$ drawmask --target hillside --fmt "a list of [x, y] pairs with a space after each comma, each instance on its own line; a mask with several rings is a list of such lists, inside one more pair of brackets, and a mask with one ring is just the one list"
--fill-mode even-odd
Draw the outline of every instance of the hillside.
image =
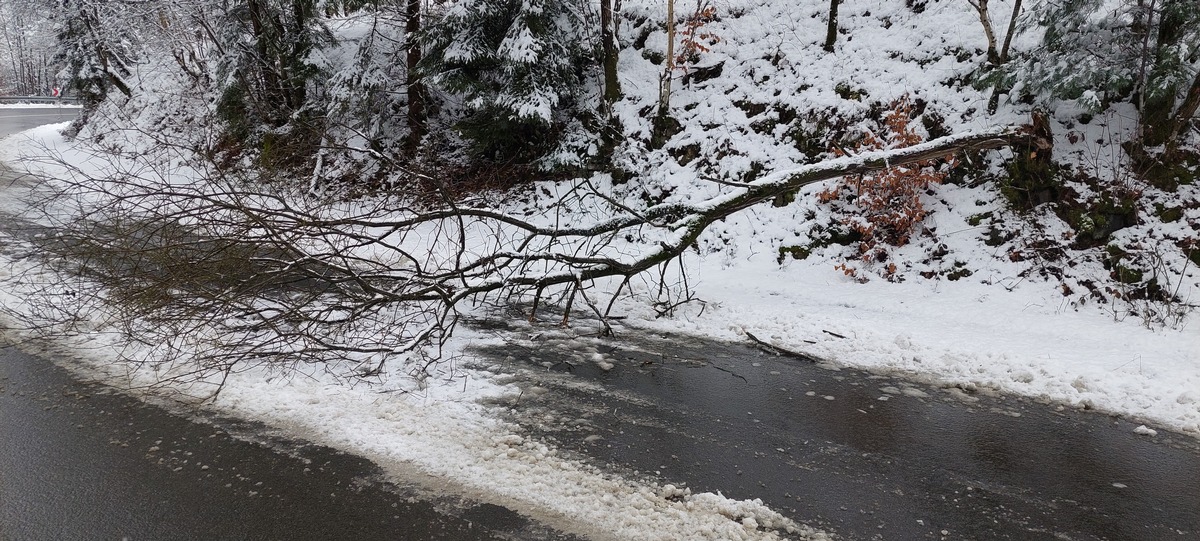
[[[852, 367], [929, 384], [967, 400], [978, 392], [1018, 395], [1066, 408], [1099, 410], [1193, 437], [1200, 436], [1200, 185], [1196, 184], [1200, 138], [1192, 105], [1200, 63], [1192, 44], [1200, 23], [1185, 1], [1162, 3], [1157, 50], [1136, 49], [1122, 22], [1143, 21], [1130, 2], [1092, 2], [1090, 13], [1058, 13], [1050, 3], [1028, 2], [1005, 55], [990, 51], [979, 13], [967, 0], [841, 1], [832, 44], [827, 0], [724, 0], [675, 6], [676, 37], [670, 45], [664, 0], [623, 0], [615, 17], [615, 75], [622, 93], [605, 97], [603, 15], [592, 2], [478, 0], [427, 6], [413, 40], [407, 2], [160, 1], [65, 14], [104, 21], [69, 60], [86, 107], [82, 120], [4, 139], [0, 159], [40, 180], [4, 187], [11, 201], [32, 194], [58, 236], [6, 237], [2, 326], [56, 341], [89, 374], [153, 393], [208, 399], [213, 410], [285, 427], [323, 443], [445, 479], [448, 485], [576, 532], [619, 518], [623, 539], [821, 537], [757, 502], [679, 491], [664, 481], [630, 480], [566, 457], [504, 420], [501, 399], [521, 400], [516, 375], [473, 364], [470, 347], [498, 341], [472, 324], [496, 318], [533, 337], [561, 324], [579, 335], [656, 333], [756, 342], [816, 360], [830, 370]], [[1005, 43], [1012, 1], [990, 0], [993, 33]], [[590, 350], [576, 359], [609, 370], [623, 361]], [[901, 160], [912, 146], [943, 149], [933, 159]], [[1055, 39], [1059, 19], [1083, 29]], [[660, 85], [666, 72], [672, 84], [668, 104]], [[822, 175], [838, 166], [861, 174]], [[988, 144], [954, 152], [977, 138]]]
[[[1105, 87], [1084, 88], [1074, 100], [1031, 90], [1050, 28], [1037, 20], [1050, 7], [1026, 6], [1005, 65], [991, 61], [979, 14], [968, 2], [841, 2], [836, 41], [828, 48], [828, 4], [741, 0], [677, 7], [670, 104], [664, 111], [660, 81], [670, 59], [663, 3], [629, 1], [618, 12], [616, 74], [622, 92], [607, 121], [595, 115], [605, 87], [600, 72], [582, 69], [596, 51], [573, 57], [580, 78], [571, 94], [521, 86], [517, 68], [489, 71], [506, 62], [549, 78], [572, 46], [538, 34], [501, 42], [499, 52], [456, 52], [454, 73], [449, 51], [424, 79], [425, 134], [414, 144], [410, 92], [402, 92], [404, 28], [388, 9], [313, 13], [312, 29], [292, 36], [310, 47], [303, 65], [320, 77], [304, 84], [306, 104], [279, 119], [254, 108], [253, 87], [238, 85], [218, 39], [181, 44], [168, 28], [141, 29], [138, 62], [121, 83], [131, 89], [94, 103], [69, 146], [117, 153], [104, 165], [92, 157], [79, 173], [109, 181], [89, 198], [129, 197], [121, 186], [167, 185], [171, 209], [222, 194], [257, 212], [236, 187], [255, 182], [311, 215], [335, 217], [366, 229], [330, 227], [304, 235], [345, 237], [335, 241], [287, 245], [327, 264], [404, 275], [394, 262], [408, 258], [463, 281], [465, 291], [441, 285], [436, 271], [407, 278], [444, 290], [445, 305], [415, 294], [377, 308], [369, 295], [345, 292], [363, 306], [359, 319], [330, 327], [329, 313], [310, 314], [312, 327], [339, 336], [342, 344], [377, 340], [379, 325], [400, 325], [379, 351], [421, 352], [424, 340], [450, 341], [446, 319], [500, 291], [514, 300], [551, 303], [570, 311], [577, 290], [592, 312], [625, 323], [744, 339], [742, 331], [840, 363], [891, 370], [946, 384], [992, 387], [1147, 418], [1195, 432], [1200, 406], [1181, 381], [1197, 381], [1199, 343], [1192, 316], [1200, 293], [1200, 191], [1193, 179], [1198, 132], [1191, 125], [1172, 145], [1169, 175], [1127, 146], [1144, 131], [1130, 97]], [[695, 213], [814, 166], [1010, 126], [1033, 130], [1046, 138], [1039, 146], [1010, 146], [808, 185], [713, 220], [676, 216], [680, 208]], [[427, 15], [426, 62], [452, 36], [462, 51], [477, 45], [455, 28], [474, 13], [464, 5]], [[201, 204], [187, 220], [217, 219], [211, 227], [276, 247], [280, 232], [258, 235]], [[427, 215], [445, 196], [468, 214], [460, 234]], [[595, 40], [596, 20], [567, 31], [574, 7], [556, 15], [564, 36]], [[275, 344], [330, 360], [342, 352], [306, 335], [304, 345]], [[990, 4], [996, 34], [1004, 35], [1011, 3]], [[379, 237], [372, 230], [399, 218], [410, 224]], [[463, 256], [478, 257], [486, 272], [456, 267]], [[206, 24], [203, 15], [174, 11], [181, 24]], [[466, 73], [492, 82], [480, 88], [454, 78]], [[385, 365], [378, 351], [357, 362]], [[605, 233], [579, 235], [590, 222]], [[501, 136], [479, 126], [490, 117]], [[509, 105], [529, 116], [503, 117]], [[174, 46], [171, 58], [149, 52]], [[1090, 16], [1118, 18], [1119, 10]]]

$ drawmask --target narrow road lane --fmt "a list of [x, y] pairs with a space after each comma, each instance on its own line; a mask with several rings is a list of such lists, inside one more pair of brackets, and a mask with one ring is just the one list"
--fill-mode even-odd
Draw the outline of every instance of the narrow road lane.
[[432, 502], [416, 499], [414, 490], [382, 484], [372, 463], [322, 447], [276, 439], [265, 446], [234, 437], [231, 433], [253, 433], [258, 427], [227, 421], [210, 424], [194, 423], [101, 386], [81, 383], [55, 365], [6, 347], [0, 350], [0, 540], [110, 540], [325, 539], [469, 540], [500, 539], [521, 533], [526, 521], [499, 508], [481, 507], [460, 512], [465, 518], [448, 514], [459, 502]]
[[535, 340], [509, 329], [500, 333], [510, 344], [479, 351], [482, 365], [517, 374], [525, 391], [515, 403], [498, 403], [533, 434], [611, 466], [698, 491], [717, 491], [737, 499], [758, 498], [790, 518], [856, 540], [1139, 540], [1200, 539], [1200, 451], [1195, 440], [1163, 431], [1152, 437], [1133, 432], [1138, 424], [1105, 415], [955, 388], [942, 389], [849, 369], [839, 370], [739, 346], [692, 338], [639, 336], [632, 331], [615, 340], [570, 336], [538, 328]]
[[81, 109], [69, 107], [40, 107], [36, 108], [0, 108], [0, 138], [42, 125], [73, 121], [78, 115]]

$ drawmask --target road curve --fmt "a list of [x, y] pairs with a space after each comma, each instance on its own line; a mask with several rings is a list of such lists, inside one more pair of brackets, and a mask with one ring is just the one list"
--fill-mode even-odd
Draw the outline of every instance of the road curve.
[[[414, 540], [568, 539], [501, 507], [432, 494], [420, 487], [389, 484], [369, 461], [306, 442], [262, 435], [263, 427], [235, 420], [201, 417], [199, 412], [171, 412], [142, 402], [103, 385], [83, 382], [43, 356], [27, 355], [11, 345], [0, 324], [0, 541], [113, 539], [152, 540], [278, 539], [283, 540]], [[16, 109], [0, 108], [0, 137], [45, 124], [71, 121], [78, 109]], [[0, 204], [0, 228], [20, 228], [9, 204]], [[12, 186], [13, 178], [0, 165], [0, 187]]]

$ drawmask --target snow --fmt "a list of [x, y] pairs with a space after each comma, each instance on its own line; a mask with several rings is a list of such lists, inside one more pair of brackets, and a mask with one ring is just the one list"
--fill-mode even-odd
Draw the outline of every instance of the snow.
[[[318, 367], [301, 367], [286, 376], [262, 367], [231, 373], [216, 400], [204, 406], [225, 415], [258, 420], [297, 437], [358, 454], [374, 461], [395, 479], [415, 483], [442, 494], [451, 493], [511, 508], [547, 525], [591, 539], [630, 540], [688, 539], [719, 540], [829, 539], [826, 534], [795, 523], [757, 500], [733, 500], [714, 493], [698, 493], [645, 479], [628, 479], [561, 455], [551, 446], [521, 434], [518, 426], [498, 419], [484, 401], [513, 400], [519, 391], [505, 374], [460, 367], [449, 361], [439, 365], [434, 376], [415, 381], [398, 376], [375, 385], [351, 385]], [[77, 334], [33, 347], [86, 377], [106, 381], [153, 398], [159, 393], [183, 400], [211, 390], [211, 380], [165, 388], [154, 385], [169, 372], [134, 370], [113, 360], [121, 358], [153, 359], [156, 353], [150, 345], [130, 345], [103, 323], [104, 314], [96, 314], [97, 321], [81, 322]], [[16, 161], [17, 157], [54, 153], [86, 172], [105, 173], [106, 164], [89, 162], [85, 146], [62, 140], [59, 125], [38, 128], [0, 141], [0, 158], [18, 166], [38, 166], [38, 162]], [[40, 273], [35, 261], [4, 251], [1, 279], [17, 276], [36, 282]], [[466, 345], [485, 343], [488, 338], [462, 328], [445, 354], [448, 359], [458, 358]], [[19, 280], [0, 290], [0, 305], [19, 312], [25, 307]], [[0, 317], [3, 340], [22, 341], [22, 324], [3, 312]], [[0, 199], [15, 200], [38, 187], [22, 183], [0, 184]], [[15, 239], [4, 238], [12, 249], [21, 243]]]
[[[1113, 304], [1087, 303], [1079, 292], [1083, 281], [1108, 273], [1091, 253], [1074, 254], [1068, 276], [1058, 283], [1029, 274], [1032, 263], [1012, 260], [1035, 235], [1059, 239], [1070, 229], [1049, 211], [1015, 217], [991, 185], [936, 186], [927, 202], [930, 236], [891, 253], [906, 273], [899, 283], [873, 277], [864, 283], [835, 268], [847, 247], [819, 247], [803, 260], [782, 256], [778, 249], [814, 239], [820, 225], [838, 219], [814, 195], [826, 186], [809, 186], [786, 208], [757, 208], [714, 225], [683, 263], [700, 304], [684, 304], [673, 317], [660, 318], [639, 295], [616, 304], [623, 324], [637, 329], [742, 341], [749, 333], [779, 347], [855, 367], [937, 386], [988, 389], [1125, 416], [1143, 423], [1133, 432], [1152, 437], [1164, 429], [1200, 438], [1200, 330], [1194, 313], [1171, 325], [1150, 324]], [[774, 539], [791, 530], [821, 538], [756, 501], [735, 501], [712, 493], [694, 494], [671, 484], [623, 478], [562, 455], [499, 418], [487, 403], [511, 399], [517, 391], [506, 375], [447, 363], [431, 378], [413, 381], [398, 371], [376, 386], [354, 386], [312, 367], [287, 377], [258, 368], [232, 374], [212, 407], [223, 413], [257, 419], [294, 434], [368, 457], [396, 476], [430, 475], [447, 491], [510, 507], [560, 529], [597, 539]], [[944, 84], [967, 74], [979, 61], [977, 53], [963, 61], [949, 52], [978, 50], [982, 36], [972, 10], [963, 2], [931, 2], [924, 17], [912, 17], [902, 2], [845, 1], [842, 6], [843, 35], [832, 55], [814, 45], [824, 34], [824, 1], [795, 8], [790, 2], [721, 1], [724, 17], [706, 29], [722, 37], [701, 60], [702, 66], [724, 62], [722, 77], [678, 88], [672, 99], [684, 128], [659, 151], [626, 147], [616, 150], [626, 169], [645, 173], [636, 185], [616, 186], [602, 175], [589, 180], [632, 203], [647, 194], [663, 204], [710, 208], [741, 193], [741, 188], [701, 180], [713, 178], [762, 186], [785, 183], [791, 175], [823, 168], [797, 148], [782, 124], [768, 130], [759, 122], [780, 120], [780, 109], [751, 115], [743, 105], [782, 103], [797, 111], [837, 109], [851, 116], [864, 114], [872, 99], [887, 102], [910, 93], [942, 111], [984, 110], [988, 93]], [[1116, 140], [1132, 127], [1115, 123], [1075, 125], [1065, 112], [1054, 129], [1069, 157], [1105, 179], [1121, 175], [1120, 151], [1094, 142]], [[52, 163], [29, 164], [28, 156], [57, 154], [87, 175], [102, 176], [112, 171], [80, 142], [63, 141], [57, 127], [43, 127], [0, 141], [0, 160], [47, 169]], [[626, 97], [615, 109], [629, 139], [648, 136], [650, 120], [639, 111], [656, 101], [661, 67], [630, 47], [621, 52], [621, 75]], [[93, 331], [54, 347], [77, 358], [75, 368], [115, 382], [144, 383], [149, 375], [111, 364], [125, 346], [97, 322]], [[1146, 221], [1117, 232], [1113, 242], [1164, 245], [1193, 233], [1200, 209], [1192, 207], [1176, 222]], [[1026, 110], [1003, 106], [997, 115], [947, 114], [947, 129], [961, 137], [1027, 121]], [[1024, 231], [999, 247], [983, 242], [983, 214]], [[1166, 263], [1178, 272], [1181, 297], [1194, 304], [1200, 296], [1195, 268], [1177, 258]], [[1146, 204], [1200, 200], [1200, 188], [1184, 186], [1174, 194], [1146, 190]], [[445, 353], [452, 358], [488, 338], [461, 327]], [[626, 1], [625, 13], [657, 21], [660, 2]], [[597, 208], [544, 216], [580, 226], [597, 221]], [[5, 252], [0, 278], [37, 271]], [[665, 51], [665, 37], [655, 26], [645, 40], [647, 50]], [[20, 308], [21, 291], [0, 288], [0, 305]], [[670, 154], [693, 144], [699, 151], [697, 160], [684, 165]], [[880, 399], [923, 392], [912, 387], [884, 387]], [[15, 210], [11, 193], [23, 187], [0, 185], [4, 212]], [[568, 194], [573, 184], [545, 184], [548, 200]], [[548, 118], [553, 104], [547, 101], [526, 113]], [[597, 353], [589, 360], [604, 371], [615, 365]], [[183, 180], [195, 173], [176, 163], [171, 169]], [[944, 262], [929, 256], [941, 245], [950, 254]], [[867, 94], [870, 100], [845, 98], [846, 89]], [[152, 112], [130, 122], [155, 126]], [[957, 268], [971, 271], [959, 280], [944, 277]], [[636, 245], [619, 244], [612, 250], [626, 256]], [[999, 1], [992, 11], [1006, 14], [1011, 3]], [[1067, 132], [1081, 134], [1080, 144], [1067, 143]], [[833, 161], [843, 164], [867, 159], [858, 155]], [[475, 249], [495, 241], [479, 238]], [[1029, 47], [1020, 36], [1013, 47]], [[757, 168], [768, 174], [747, 178]], [[0, 329], [18, 325], [0, 320]]]

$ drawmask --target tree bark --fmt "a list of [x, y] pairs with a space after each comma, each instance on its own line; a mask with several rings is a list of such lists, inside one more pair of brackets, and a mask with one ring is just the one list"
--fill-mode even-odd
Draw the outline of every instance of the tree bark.
[[839, 21], [838, 20], [838, 9], [841, 0], [830, 0], [830, 6], [827, 27], [827, 33], [823, 48], [827, 52], [833, 52], [837, 37]]
[[998, 50], [989, 10], [989, 0], [967, 0], [970, 5], [976, 10], [984, 30], [988, 45], [987, 55], [989, 63], [993, 65], [997, 65], [1001, 64], [1001, 57]]
[[1141, 124], [1142, 144], [1144, 148], [1171, 145], [1173, 132], [1172, 126], [1177, 102], [1178, 87], [1173, 85], [1153, 92], [1151, 88], [1153, 81], [1168, 76], [1164, 71], [1171, 69], [1169, 59], [1170, 49], [1182, 39], [1184, 23], [1177, 10], [1165, 5], [1161, 9], [1160, 19], [1154, 50], [1154, 65], [1150, 71], [1148, 85], [1144, 90], [1145, 94], [1141, 115]]
[[663, 117], [669, 114], [670, 97], [675, 65], [675, 41], [676, 35], [674, 6], [676, 0], [667, 0], [667, 17], [666, 22], [667, 44], [665, 63], [665, 68], [660, 85], [660, 95], [658, 109], [658, 116]]
[[[626, 262], [616, 260], [560, 255], [536, 257], [561, 262], [573, 262], [581, 267], [577, 272], [563, 272], [540, 277], [519, 276], [477, 285], [454, 293], [454, 297], [462, 298], [514, 286], [547, 287], [614, 276], [631, 277], [678, 257], [694, 244], [709, 226], [736, 213], [817, 182], [848, 175], [862, 174], [902, 165], [934, 159], [965, 151], [992, 149], [1018, 144], [1042, 146], [1049, 143], [1036, 140], [1040, 137], [1030, 127], [1008, 127], [981, 132], [944, 137], [907, 148], [873, 152], [772, 173], [752, 183], [738, 185], [742, 191], [724, 195], [696, 204], [662, 204], [651, 207], [637, 214], [618, 218], [589, 227], [546, 230], [537, 229], [530, 232], [561, 239], [571, 237], [599, 237], [632, 228], [657, 225], [681, 231], [678, 239], [671, 243], [661, 243], [658, 249], [640, 258]], [[489, 212], [486, 217], [514, 223], [504, 217]], [[518, 254], [496, 254], [495, 258], [514, 258]], [[469, 211], [464, 211], [467, 216], [484, 217]]]
[[1198, 72], [1189, 89], [1185, 99], [1171, 121], [1169, 130], [1168, 141], [1177, 144], [1185, 129], [1188, 124], [1196, 115], [1200, 107], [1200, 72]]
[[1011, 42], [1017, 28], [1017, 23], [1022, 7], [1022, 0], [1016, 0], [1013, 8], [1003, 44], [999, 56], [1000, 64], [1006, 63], [1009, 59]]
[[601, 0], [600, 5], [604, 77], [604, 101], [606, 114], [613, 104], [621, 98], [621, 91], [617, 74], [619, 52], [616, 45], [616, 21], [613, 6], [614, 0]]
[[425, 98], [425, 88], [418, 72], [418, 67], [422, 59], [422, 50], [419, 42], [416, 38], [421, 28], [421, 0], [406, 0], [406, 69], [408, 100], [407, 122], [409, 127], [409, 133], [406, 143], [410, 151], [415, 150], [426, 133]]

